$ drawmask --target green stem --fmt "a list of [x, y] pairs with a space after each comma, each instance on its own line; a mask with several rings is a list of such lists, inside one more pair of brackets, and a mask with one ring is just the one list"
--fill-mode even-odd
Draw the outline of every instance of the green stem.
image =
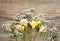
[[16, 36], [15, 40], [18, 41], [18, 38]]
[[25, 41], [26, 35], [26, 33], [24, 32], [22, 37], [22, 41]]
[[36, 36], [34, 40], [35, 41], [37, 41], [38, 35], [39, 37], [39, 31], [36, 35]]
[[22, 40], [20, 41], [25, 41], [25, 38], [21, 38]]
[[30, 41], [32, 41], [33, 33], [34, 35], [34, 30], [32, 28], [30, 36]]
[[30, 37], [30, 41], [32, 41], [32, 37], [33, 33], [31, 33]]

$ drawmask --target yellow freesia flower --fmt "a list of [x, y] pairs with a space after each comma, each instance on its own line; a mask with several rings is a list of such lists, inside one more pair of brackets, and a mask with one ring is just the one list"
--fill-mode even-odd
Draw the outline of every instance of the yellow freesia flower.
[[18, 30], [22, 32], [24, 31], [24, 26], [20, 24], [18, 24], [16, 25]]
[[28, 23], [32, 26], [32, 30], [33, 29], [37, 26], [43, 23], [41, 21], [37, 21], [31, 20], [33, 21]]
[[12, 32], [12, 31], [11, 27], [6, 27], [8, 28], [4, 29], [10, 32]]

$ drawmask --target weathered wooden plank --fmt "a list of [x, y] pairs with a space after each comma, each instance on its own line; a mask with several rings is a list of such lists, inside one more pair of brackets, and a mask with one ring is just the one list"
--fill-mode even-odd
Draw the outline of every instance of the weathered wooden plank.
[[26, 2], [30, 2], [33, 3], [31, 2], [38, 3], [60, 3], [60, 0], [16, 0], [18, 1], [14, 0], [0, 0], [0, 3], [15, 3]]
[[[53, 27], [55, 25], [58, 29], [60, 31], [60, 0], [0, 0], [0, 26], [1, 26], [4, 22], [5, 23], [12, 21], [14, 19], [12, 19], [15, 14], [18, 13], [27, 8], [34, 7], [36, 8], [36, 12], [33, 14], [38, 14], [36, 13], [40, 14], [38, 13], [44, 13], [44, 14], [46, 18], [46, 19], [50, 21], [50, 23], [53, 23]], [[3, 41], [11, 41], [10, 38], [7, 37], [9, 36], [3, 37], [4, 36], [0, 36], [0, 40]], [[4, 35], [3, 34], [7, 35], [2, 31], [4, 30], [0, 27], [0, 33], [0, 34]], [[60, 32], [58, 34], [58, 40], [56, 41], [60, 41]]]

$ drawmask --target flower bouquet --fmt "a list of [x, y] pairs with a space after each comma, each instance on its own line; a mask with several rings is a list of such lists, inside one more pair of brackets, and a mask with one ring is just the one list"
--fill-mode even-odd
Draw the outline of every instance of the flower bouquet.
[[[19, 36], [21, 39], [20, 41], [39, 41], [37, 40], [39, 36], [41, 38], [42, 38], [43, 41], [53, 41], [57, 36], [57, 29], [54, 27], [49, 27], [48, 24], [49, 23], [45, 18], [43, 14], [40, 14], [35, 16], [32, 14], [35, 9], [33, 8], [29, 8], [31, 9], [27, 9], [22, 12], [15, 15], [12, 22], [11, 22], [7, 24], [3, 24], [2, 26], [5, 32], [6, 31], [10, 33], [8, 34], [16, 39], [16, 41], [18, 41]], [[41, 41], [41, 40], [40, 39], [40, 41]]]

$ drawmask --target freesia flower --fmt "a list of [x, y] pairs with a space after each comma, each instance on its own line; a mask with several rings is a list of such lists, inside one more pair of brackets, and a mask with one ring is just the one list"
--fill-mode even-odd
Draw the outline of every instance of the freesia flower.
[[32, 20], [32, 21], [28, 23], [32, 26], [32, 30], [33, 29], [37, 26], [43, 23], [40, 21], [36, 21]]
[[20, 24], [18, 24], [16, 25], [18, 30], [22, 32], [24, 31], [24, 26]]
[[28, 19], [21, 19], [20, 22], [21, 24], [26, 25], [27, 25], [28, 21]]
[[43, 32], [41, 31], [45, 32], [47, 29], [47, 27], [42, 25], [41, 26], [39, 32]]
[[8, 27], [4, 29], [7, 31], [12, 32], [12, 31], [11, 27]]

